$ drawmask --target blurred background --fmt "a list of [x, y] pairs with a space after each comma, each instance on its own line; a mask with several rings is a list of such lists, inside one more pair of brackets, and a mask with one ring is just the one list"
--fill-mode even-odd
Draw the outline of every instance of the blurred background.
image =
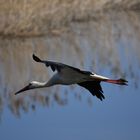
[[[1, 0], [0, 5], [0, 139], [6, 140], [17, 139], [32, 139], [37, 140], [41, 138], [43, 140], [47, 139], [52, 140], [58, 139], [65, 140], [77, 139], [84, 140], [102, 140], [106, 139], [121, 140], [140, 140], [140, 89], [139, 85], [140, 75], [140, 13], [140, 2], [137, 0], [132, 1], [128, 0], [89, 0], [85, 1], [75, 0], [52, 0], [54, 1], [32, 0], [29, 1], [25, 0], [20, 1], [14, 0], [8, 0], [6, 4], [4, 0]], [[58, 85], [53, 87], [28, 91], [16, 96], [13, 94], [33, 80], [43, 82], [48, 80], [53, 74], [52, 70], [32, 60], [33, 53], [43, 59], [56, 61], [71, 65], [82, 69], [87, 70], [112, 78], [118, 78], [123, 77], [129, 81], [128, 86], [121, 86], [104, 83], [101, 84], [105, 95], [105, 100], [101, 102], [100, 100], [93, 96], [86, 90], [77, 85], [63, 86]]]

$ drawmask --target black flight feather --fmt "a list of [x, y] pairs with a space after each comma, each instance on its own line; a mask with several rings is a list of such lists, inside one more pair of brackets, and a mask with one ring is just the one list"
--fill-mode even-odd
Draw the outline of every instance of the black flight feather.
[[83, 87], [87, 89], [88, 91], [89, 89], [89, 91], [92, 95], [97, 97], [98, 98], [102, 101], [102, 100], [106, 98], [104, 97], [102, 88], [100, 84], [100, 82], [95, 81], [97, 82], [93, 81], [88, 81], [84, 82], [78, 83], [78, 85]]
[[64, 68], [69, 68], [74, 70], [82, 74], [91, 75], [92, 74], [93, 76], [93, 73], [92, 73], [88, 71], [84, 71], [74, 67], [64, 64], [58, 62], [48, 61], [42, 60], [33, 54], [33, 58], [36, 62], [40, 62], [45, 64], [47, 68], [48, 67], [50, 66], [52, 70], [53, 71], [57, 70], [58, 72], [62, 71], [60, 70]]

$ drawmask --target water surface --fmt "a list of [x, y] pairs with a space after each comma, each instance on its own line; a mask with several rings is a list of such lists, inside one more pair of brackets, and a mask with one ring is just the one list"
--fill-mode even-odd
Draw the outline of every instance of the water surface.
[[[96, 19], [84, 22], [73, 22], [65, 32], [57, 31], [58, 34], [34, 38], [1, 38], [0, 41], [0, 116], [1, 120], [0, 127], [0, 138], [4, 140], [13, 139], [48, 139], [52, 140], [57, 139], [85, 139], [90, 140], [94, 139], [99, 140], [105, 139], [124, 140], [140, 139], [140, 109], [139, 111], [140, 101], [139, 86], [140, 74], [139, 70], [140, 66], [140, 14], [132, 12], [127, 13], [123, 12], [109, 12]], [[33, 61], [32, 56], [33, 52], [40, 57], [40, 58], [62, 62], [79, 68], [91, 71], [113, 78], [125, 78], [129, 81], [129, 85], [125, 87], [102, 83], [104, 94], [106, 99], [102, 102], [95, 97], [94, 97], [86, 90], [76, 85], [68, 86], [55, 86], [50, 88], [31, 90], [17, 96], [12, 94], [33, 80], [40, 81], [47, 81], [53, 74], [52, 70], [40, 64]]]

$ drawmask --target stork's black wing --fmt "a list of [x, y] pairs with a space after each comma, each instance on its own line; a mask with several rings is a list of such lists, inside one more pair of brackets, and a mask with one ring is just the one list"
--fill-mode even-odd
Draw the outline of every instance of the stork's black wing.
[[42, 60], [33, 54], [33, 56], [32, 56], [35, 61], [37, 62], [44, 63], [48, 68], [50, 66], [52, 70], [53, 71], [58, 70], [56, 71], [60, 71], [64, 66], [60, 63], [50, 61], [46, 61]]
[[53, 71], [57, 70], [59, 73], [62, 69], [67, 68], [68, 68], [76, 71], [83, 74], [89, 74], [87, 75], [94, 74], [88, 71], [83, 71], [77, 68], [64, 64], [58, 62], [48, 61], [42, 60], [33, 54], [33, 59], [37, 62], [39, 62], [44, 63], [48, 68], [50, 66], [52, 70]]
[[100, 82], [96, 81], [85, 81], [87, 82], [82, 82], [77, 84], [87, 89], [88, 91], [89, 89], [89, 91], [92, 95], [97, 97], [98, 98], [102, 101], [102, 100], [106, 98], [104, 97], [102, 88], [100, 84]]

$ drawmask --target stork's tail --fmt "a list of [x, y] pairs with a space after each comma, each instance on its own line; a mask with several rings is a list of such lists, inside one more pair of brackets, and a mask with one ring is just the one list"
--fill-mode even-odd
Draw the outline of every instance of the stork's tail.
[[32, 56], [34, 61], [35, 60], [37, 62], [42, 62], [44, 61], [39, 58], [34, 54]]
[[104, 81], [106, 82], [114, 84], [123, 85], [129, 85], [127, 84], [128, 82], [128, 81], [124, 79], [121, 78], [116, 80], [108, 79]]

